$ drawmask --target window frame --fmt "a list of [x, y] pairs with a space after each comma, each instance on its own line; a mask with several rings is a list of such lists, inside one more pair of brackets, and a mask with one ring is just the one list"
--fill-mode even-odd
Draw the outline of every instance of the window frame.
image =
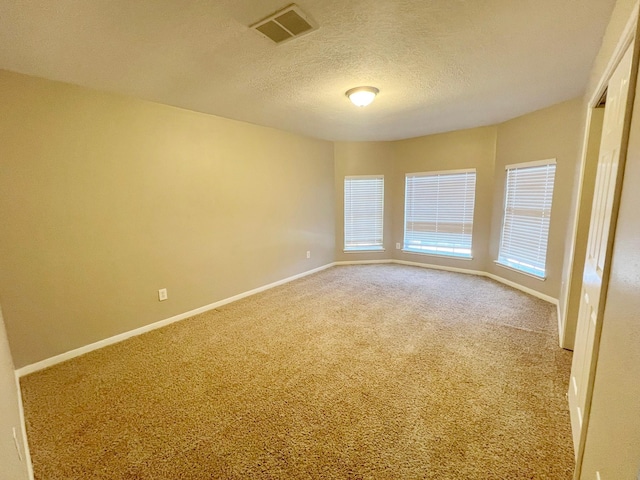
[[[343, 253], [360, 253], [385, 252], [384, 243], [384, 227], [385, 205], [385, 180], [384, 175], [346, 175], [343, 181]], [[381, 180], [381, 194], [379, 206], [375, 209], [380, 211], [379, 222], [379, 236], [380, 240], [379, 244], [363, 245], [362, 247], [348, 246], [347, 243], [347, 181], [370, 180]]]
[[[402, 252], [406, 253], [422, 255], [428, 255], [443, 258], [449, 258], [461, 260], [473, 260], [473, 232], [475, 212], [475, 204], [477, 189], [477, 168], [467, 168], [465, 169], [460, 169], [440, 171], [420, 172], [405, 173], [404, 208], [403, 237]], [[460, 247], [445, 247], [441, 245], [433, 245], [434, 250], [425, 249], [411, 248], [407, 243], [407, 223], [409, 199], [408, 190], [408, 182], [410, 177], [431, 177], [451, 175], [471, 174], [472, 172], [474, 176], [473, 187], [473, 200], [471, 208], [471, 228], [469, 248], [469, 255], [457, 254], [454, 252], [447, 252], [446, 249], [454, 249]]]
[[[498, 248], [498, 258], [493, 262], [498, 266], [536, 279], [541, 281], [545, 281], [547, 277], [547, 263], [549, 247], [549, 235], [551, 228], [551, 214], [553, 207], [553, 197], [555, 192], [555, 188], [557, 169], [557, 162], [556, 158], [505, 165], [505, 178], [503, 196], [502, 220]], [[505, 261], [502, 257], [505, 229], [507, 222], [507, 211], [509, 203], [509, 171], [512, 170], [552, 166], [554, 167], [553, 172], [553, 179], [551, 186], [550, 198], [545, 197], [542, 201], [543, 205], [541, 218], [545, 217], [544, 211], [545, 211], [544, 205], [548, 202], [548, 214], [546, 214], [546, 242], [544, 254], [544, 269], [541, 274], [536, 273], [536, 267], [532, 265], [527, 268], [520, 268], [517, 261]]]

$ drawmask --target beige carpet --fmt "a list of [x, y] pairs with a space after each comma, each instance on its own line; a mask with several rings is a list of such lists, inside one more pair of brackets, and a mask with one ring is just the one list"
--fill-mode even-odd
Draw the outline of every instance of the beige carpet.
[[557, 347], [555, 307], [485, 278], [397, 265], [371, 265], [333, 268], [162, 329], [92, 353], [22, 379], [22, 389], [36, 479], [422, 479], [571, 479], [573, 460], [566, 396], [571, 354]]

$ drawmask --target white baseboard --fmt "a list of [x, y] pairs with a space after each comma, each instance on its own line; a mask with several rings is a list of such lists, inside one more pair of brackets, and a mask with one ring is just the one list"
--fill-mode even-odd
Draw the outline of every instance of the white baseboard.
[[256, 294], [332, 267], [335, 263], [331, 263], [254, 289], [178, 315], [146, 325], [142, 327], [119, 334], [49, 358], [20, 368], [15, 371], [17, 378], [19, 378], [54, 365], [90, 352], [125, 340], [194, 316]]
[[392, 259], [378, 260], [346, 261], [334, 262], [257, 288], [181, 314], [129, 331], [99, 341], [49, 358], [20, 368], [15, 371], [17, 379], [27, 375], [90, 352], [128, 339], [191, 317], [284, 284], [335, 266], [348, 265], [397, 264], [487, 277], [541, 299], [558, 306], [558, 300], [554, 298], [505, 279], [496, 275], [481, 271], [414, 262]]
[[17, 369], [15, 373], [25, 459], [30, 480], [34, 480], [34, 475], [26, 429], [26, 425], [19, 379], [24, 376], [90, 352], [174, 323], [239, 300], [335, 266], [348, 265], [395, 264], [419, 267], [487, 277], [556, 305], [558, 309], [558, 319], [560, 314], [558, 300], [541, 293], [487, 272], [392, 259], [382, 260], [342, 261], [331, 263], [257, 288], [181, 314], [111, 337]]
[[472, 275], [485, 276], [485, 272], [468, 269], [453, 267], [443, 266], [431, 264], [427, 264], [418, 262], [414, 262], [402, 260], [393, 260], [393, 263], [398, 264], [426, 268], [430, 269], [448, 271], [452, 272], [468, 274]]
[[393, 259], [389, 260], [385, 260], [356, 261], [352, 262], [335, 262], [335, 265], [379, 264], [390, 263], [439, 270], [475, 275], [490, 278], [494, 280], [516, 289], [557, 306], [558, 304], [558, 299], [549, 296], [501, 277], [497, 275], [482, 271], [445, 266], [424, 263]]
[[557, 307], [558, 333], [559, 346], [564, 349], [573, 350], [573, 348], [569, 348], [565, 345], [564, 332], [565, 326], [566, 328], [565, 322], [563, 317], [563, 313], [560, 307], [560, 303], [558, 300]]
[[484, 276], [519, 290], [533, 296], [548, 302], [554, 305], [558, 305], [558, 299], [544, 294], [537, 291], [521, 285], [515, 282], [508, 280], [496, 275], [486, 272], [482, 272]]
[[480, 276], [489, 278], [543, 300], [555, 305], [558, 305], [558, 300], [550, 296], [541, 293], [512, 281], [503, 278], [497, 275], [483, 271], [474, 270], [451, 267], [398, 260], [393, 260], [393, 263], [420, 267], [425, 268], [462, 273]]
[[17, 398], [18, 400], [19, 417], [21, 425], [21, 431], [24, 459], [23, 459], [27, 467], [27, 471], [29, 480], [34, 480], [34, 474], [27, 434], [25, 417], [19, 378], [16, 370], [15, 372], [15, 378]]
[[333, 263], [334, 266], [354, 265], [358, 265], [381, 264], [385, 264], [394, 263], [394, 260], [390, 259], [383, 259], [381, 260], [367, 260], [345, 261], [338, 261]]

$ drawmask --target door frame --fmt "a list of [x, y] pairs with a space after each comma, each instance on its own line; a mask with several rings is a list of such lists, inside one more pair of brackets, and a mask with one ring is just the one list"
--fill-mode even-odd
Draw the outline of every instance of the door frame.
[[[584, 178], [586, 166], [588, 159], [590, 135], [593, 110], [597, 107], [605, 93], [610, 79], [627, 50], [631, 45], [635, 37], [640, 6], [640, 2], [637, 2], [634, 7], [620, 38], [596, 87], [589, 98], [586, 109], [586, 118], [581, 157], [575, 210], [571, 228], [571, 241], [569, 253], [569, 267], [566, 281], [561, 292], [561, 296], [564, 300], [563, 307], [560, 311], [563, 321], [559, 319], [560, 329], [559, 335], [561, 347], [573, 351], [573, 344], [568, 344], [565, 334], [566, 330], [567, 313], [569, 308], [569, 294], [572, 281], [576, 280], [581, 282], [582, 270], [575, 280], [573, 273], [573, 268], [575, 261], [575, 252], [578, 241], [577, 236], [579, 221], [580, 206], [583, 201]], [[624, 135], [623, 144], [628, 142], [628, 135]], [[591, 201], [591, 198], [585, 200]]]
[[[640, 20], [639, 15], [640, 3], [636, 2], [619, 40], [600, 79], [587, 104], [587, 109], [575, 210], [572, 228], [567, 277], [560, 296], [564, 299], [560, 322], [560, 347], [572, 350], [573, 348], [566, 334], [569, 308], [575, 304], [571, 302], [570, 292], [573, 282], [582, 282], [582, 271], [574, 272], [579, 218], [582, 202], [592, 202], [592, 196], [584, 198], [584, 178], [586, 166], [589, 159], [589, 148], [593, 112], [605, 94], [612, 75], [628, 49], [635, 47], [632, 60], [630, 88], [626, 109], [633, 108], [638, 68], [638, 59], [640, 47]], [[579, 442], [575, 451], [576, 461], [574, 480], [580, 480], [588, 429], [591, 405], [602, 325], [601, 321], [596, 328], [590, 378], [587, 387], [587, 400]], [[621, 146], [618, 178], [616, 184], [612, 208], [611, 227], [609, 235], [610, 239], [614, 238], [628, 144], [631, 114], [626, 115]], [[606, 303], [606, 296], [612, 251], [612, 242], [608, 243], [606, 256], [608, 260], [603, 277], [601, 301], [598, 310], [598, 315], [601, 319]], [[578, 317], [572, 320], [577, 324]]]

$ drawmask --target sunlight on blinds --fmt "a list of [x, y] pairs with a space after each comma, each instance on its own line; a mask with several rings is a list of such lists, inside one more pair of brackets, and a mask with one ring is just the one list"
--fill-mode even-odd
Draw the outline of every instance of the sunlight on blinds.
[[344, 186], [344, 251], [352, 251], [383, 250], [384, 185], [384, 176], [359, 176], [357, 177], [345, 177]]
[[404, 250], [412, 252], [471, 258], [472, 252], [472, 237], [475, 197], [476, 171], [473, 169], [448, 172], [406, 174], [405, 197], [405, 217]]
[[504, 216], [498, 259], [498, 263], [544, 279], [552, 200], [556, 167], [555, 161], [546, 161], [549, 163], [524, 164], [507, 167]]

